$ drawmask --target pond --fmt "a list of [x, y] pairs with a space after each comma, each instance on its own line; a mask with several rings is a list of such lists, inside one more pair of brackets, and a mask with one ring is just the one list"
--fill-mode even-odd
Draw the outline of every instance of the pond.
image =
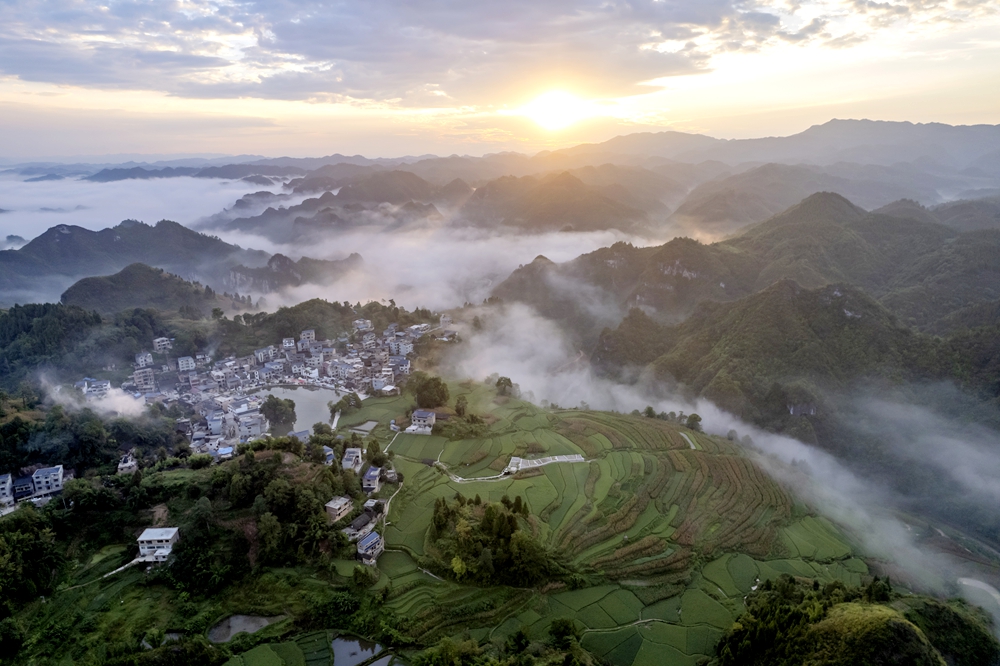
[[283, 615], [270, 617], [241, 615], [233, 615], [221, 621], [211, 628], [208, 633], [208, 640], [213, 643], [224, 643], [229, 641], [237, 634], [242, 632], [253, 633], [287, 617]]
[[337, 402], [341, 396], [334, 390], [307, 386], [300, 387], [276, 387], [258, 392], [260, 396], [272, 395], [281, 399], [291, 399], [295, 404], [296, 420], [290, 431], [311, 430], [313, 425], [318, 422], [330, 424], [330, 416], [328, 406], [328, 402], [332, 401]]
[[[334, 656], [334, 666], [356, 666], [370, 659], [383, 650], [382, 646], [376, 643], [362, 639], [347, 636], [334, 639], [331, 646]], [[382, 666], [390, 661], [391, 655], [387, 655], [371, 665]]]

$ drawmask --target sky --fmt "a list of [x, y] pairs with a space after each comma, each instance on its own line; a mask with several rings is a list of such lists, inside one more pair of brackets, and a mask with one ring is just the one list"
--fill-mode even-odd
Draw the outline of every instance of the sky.
[[836, 117], [974, 124], [1000, 121], [1000, 4], [993, 0], [772, 0], [546, 1], [370, 0], [366, 2], [170, 0], [154, 1], [4, 0], [0, 10], [0, 159], [113, 154], [243, 154], [317, 156], [336, 152], [384, 157], [432, 153], [477, 155], [508, 150], [528, 152], [605, 139], [629, 132], [670, 129], [734, 138], [791, 134]]

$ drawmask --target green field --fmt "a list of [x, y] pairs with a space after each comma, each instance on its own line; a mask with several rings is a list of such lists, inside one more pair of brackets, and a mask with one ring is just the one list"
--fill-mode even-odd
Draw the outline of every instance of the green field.
[[[501, 638], [525, 627], [533, 638], [543, 639], [553, 618], [575, 617], [586, 647], [613, 664], [692, 663], [713, 652], [716, 641], [742, 610], [742, 598], [762, 581], [786, 573], [857, 584], [866, 570], [843, 535], [827, 520], [806, 515], [793, 518], [793, 499], [731, 442], [656, 420], [598, 412], [568, 410], [552, 412], [513, 399], [495, 400], [492, 392], [478, 386], [470, 391], [451, 384], [453, 398], [465, 392], [472, 408], [490, 419], [490, 434], [482, 439], [450, 441], [438, 436], [397, 435], [391, 449], [406, 481], [392, 505], [385, 533], [388, 550], [378, 566], [392, 579], [391, 608], [415, 620], [415, 631], [423, 642], [467, 631], [481, 642]], [[457, 493], [490, 501], [520, 495], [529, 503], [531, 531], [549, 548], [575, 563], [591, 583], [582, 589], [523, 590], [477, 589], [433, 578], [417, 569], [436, 498], [453, 498]], [[496, 477], [512, 455], [528, 458], [580, 453], [588, 462], [544, 465], [525, 477]]]

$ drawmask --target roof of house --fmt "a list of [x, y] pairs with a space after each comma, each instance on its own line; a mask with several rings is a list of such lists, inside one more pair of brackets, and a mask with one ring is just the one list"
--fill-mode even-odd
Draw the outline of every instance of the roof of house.
[[59, 466], [38, 469], [31, 475], [34, 477], [40, 475], [55, 474], [59, 473], [62, 469], [62, 465], [57, 465]]
[[302, 442], [306, 442], [310, 436], [310, 430], [303, 430], [289, 433], [289, 437], [294, 437]]
[[429, 418], [435, 414], [434, 412], [425, 410], [416, 410], [413, 412], [413, 416], [419, 418]]
[[378, 479], [381, 475], [381, 467], [370, 466], [366, 471], [364, 475], [364, 479], [365, 481]]
[[373, 531], [361, 539], [358, 543], [358, 547], [361, 549], [366, 549], [377, 543], [381, 540], [381, 536], [376, 532]]
[[139, 537], [139, 540], [143, 541], [150, 540], [168, 540], [174, 537], [178, 532], [180, 528], [173, 527], [169, 528], [146, 528]]
[[355, 530], [359, 530], [363, 528], [367, 525], [372, 521], [371, 515], [367, 513], [363, 513], [353, 520], [351, 524], [351, 528]]
[[0, 481], [5, 482], [11, 479], [11, 475], [9, 473], [0, 475]]
[[324, 505], [332, 508], [337, 508], [351, 502], [350, 498], [339, 496], [333, 498]]

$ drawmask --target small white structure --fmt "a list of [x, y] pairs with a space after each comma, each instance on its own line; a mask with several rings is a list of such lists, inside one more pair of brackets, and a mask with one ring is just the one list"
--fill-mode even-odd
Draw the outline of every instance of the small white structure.
[[135, 361], [137, 366], [141, 368], [153, 365], [153, 355], [149, 352], [141, 352], [135, 355]]
[[195, 370], [196, 365], [195, 359], [189, 356], [181, 357], [177, 359], [178, 366], [178, 371], [183, 372], [187, 372]]
[[168, 528], [148, 528], [138, 537], [139, 553], [140, 557], [156, 562], [165, 562], [171, 553], [173, 545], [179, 540], [179, 529], [174, 527]]
[[117, 474], [130, 474], [135, 472], [138, 468], [137, 463], [131, 451], [121, 458], [117, 468]]
[[332, 523], [336, 523], [350, 514], [353, 508], [353, 504], [349, 497], [335, 497], [325, 504], [325, 509]]
[[372, 321], [365, 319], [354, 320], [353, 325], [354, 329], [358, 331], [366, 331], [373, 330]]
[[283, 350], [290, 350], [294, 351], [296, 348], [296, 342], [294, 338], [283, 338], [282, 342], [282, 346]]
[[172, 348], [172, 343], [170, 339], [165, 337], [161, 337], [153, 339], [153, 348], [156, 353], [164, 353]]

